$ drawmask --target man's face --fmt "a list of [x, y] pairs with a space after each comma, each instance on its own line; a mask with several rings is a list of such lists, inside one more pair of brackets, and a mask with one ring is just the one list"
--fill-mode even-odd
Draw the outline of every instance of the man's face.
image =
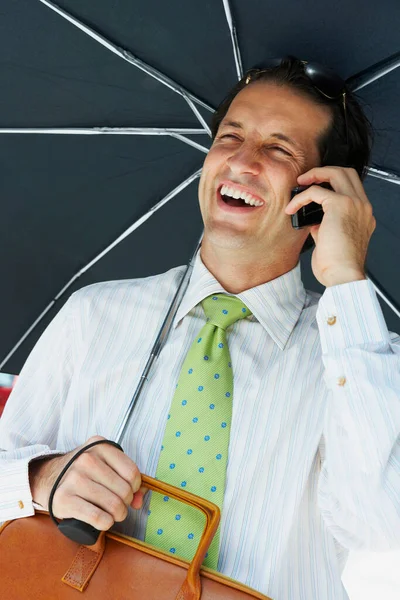
[[[205, 239], [213, 245], [225, 248], [247, 248], [258, 254], [273, 249], [277, 251], [294, 249], [299, 253], [310, 229], [296, 230], [292, 228], [290, 215], [283, 212], [290, 200], [290, 192], [297, 184], [297, 176], [320, 164], [317, 146], [317, 139], [331, 123], [331, 113], [327, 107], [320, 106], [284, 87], [280, 87], [268, 82], [256, 82], [243, 89], [235, 98], [220, 126], [213, 144], [205, 160], [199, 185], [199, 202], [205, 228]], [[253, 207], [246, 204], [240, 199], [229, 198], [220, 194], [221, 188], [224, 193], [246, 192], [263, 205]], [[291, 139], [293, 143], [277, 138], [274, 134], [283, 135]]]

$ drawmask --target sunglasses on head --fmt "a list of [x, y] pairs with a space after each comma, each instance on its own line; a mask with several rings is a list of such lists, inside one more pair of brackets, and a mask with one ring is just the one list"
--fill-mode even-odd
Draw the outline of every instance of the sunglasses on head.
[[[337, 100], [342, 97], [346, 128], [346, 141], [348, 145], [348, 131], [346, 107], [346, 94], [345, 81], [334, 72], [333, 70], [326, 66], [318, 63], [305, 61], [301, 60], [300, 62], [303, 66], [305, 73], [317, 90], [323, 95], [329, 99], [333, 100]], [[263, 65], [267, 68], [261, 69], [250, 69], [244, 77], [246, 86], [252, 80], [256, 80], [261, 74], [268, 71], [274, 67], [280, 66], [284, 58], [270, 59]], [[284, 57], [287, 58], [294, 58], [292, 57]]]

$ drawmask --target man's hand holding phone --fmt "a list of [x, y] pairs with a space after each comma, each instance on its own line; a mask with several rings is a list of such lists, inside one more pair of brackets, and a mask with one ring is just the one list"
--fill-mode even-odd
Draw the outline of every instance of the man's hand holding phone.
[[[285, 209], [287, 215], [293, 215], [303, 208], [313, 203], [319, 205], [323, 212], [323, 218], [319, 224], [308, 225], [316, 246], [312, 253], [311, 265], [314, 275], [319, 282], [326, 287], [343, 284], [365, 279], [365, 262], [370, 239], [376, 227], [376, 220], [373, 215], [373, 210], [357, 171], [350, 167], [325, 166], [315, 167], [297, 178], [297, 184], [307, 186], [307, 190], [296, 194]], [[324, 189], [323, 183], [328, 183], [332, 189]]]
[[[324, 214], [322, 206], [312, 201], [311, 203], [301, 207], [295, 214], [291, 216], [292, 227], [296, 229], [302, 229], [309, 226], [320, 224]], [[298, 186], [291, 191], [291, 201], [298, 194], [311, 187], [311, 185], [303, 186]], [[333, 191], [333, 188], [327, 183], [321, 183], [320, 186]]]

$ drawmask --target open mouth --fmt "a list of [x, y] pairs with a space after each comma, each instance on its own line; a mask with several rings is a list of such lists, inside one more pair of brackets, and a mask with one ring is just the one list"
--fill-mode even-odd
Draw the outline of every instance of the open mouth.
[[224, 190], [224, 186], [217, 191], [217, 195], [218, 203], [221, 208], [228, 209], [241, 212], [246, 211], [250, 212], [255, 210], [263, 205], [257, 201], [256, 205], [254, 199], [250, 198], [246, 198], [238, 197], [240, 198], [235, 198], [228, 194], [223, 194], [220, 192]]
[[229, 196], [225, 196], [221, 194], [220, 193], [222, 201], [229, 206], [236, 207], [243, 207], [251, 209], [257, 208], [256, 207], [252, 205], [246, 203], [243, 199], [239, 198], [233, 198]]

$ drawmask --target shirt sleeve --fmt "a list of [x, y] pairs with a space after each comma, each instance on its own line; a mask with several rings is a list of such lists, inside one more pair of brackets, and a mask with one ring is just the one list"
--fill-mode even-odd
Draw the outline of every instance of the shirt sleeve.
[[380, 552], [400, 549], [400, 336], [388, 331], [374, 288], [370, 280], [362, 280], [327, 288], [319, 301], [316, 317], [320, 334], [325, 381], [329, 390], [322, 441], [320, 448], [322, 461], [318, 487], [318, 505], [326, 525], [338, 542], [348, 549]]
[[34, 505], [29, 485], [28, 470], [29, 462], [35, 458], [63, 453], [56, 449], [61, 415], [72, 377], [76, 347], [76, 327], [74, 323], [73, 308], [75, 298], [73, 294], [43, 333], [28, 358], [6, 404], [0, 423], [0, 522], [34, 514]]

